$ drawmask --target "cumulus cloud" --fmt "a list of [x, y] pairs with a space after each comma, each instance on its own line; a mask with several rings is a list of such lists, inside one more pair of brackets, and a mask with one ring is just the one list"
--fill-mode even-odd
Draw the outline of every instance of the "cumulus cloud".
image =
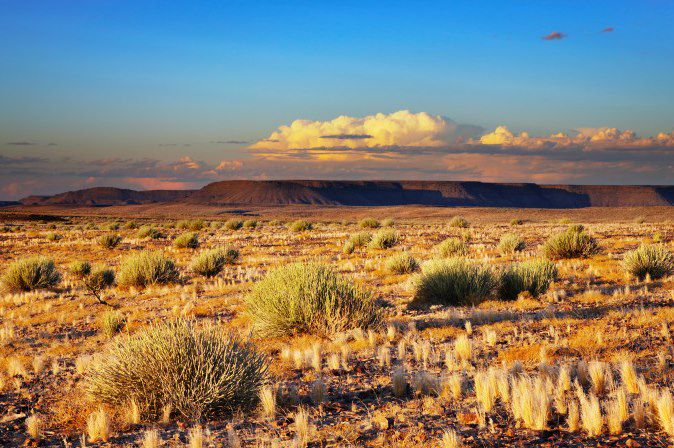
[[281, 126], [267, 138], [252, 145], [251, 148], [257, 150], [280, 150], [310, 148], [324, 148], [345, 147], [350, 148], [367, 147], [372, 148], [398, 145], [410, 147], [436, 147], [463, 141], [480, 133], [481, 129], [477, 127], [461, 125], [446, 117], [429, 114], [425, 112], [413, 113], [406, 109], [389, 114], [380, 113], [359, 118], [346, 116], [341, 116], [329, 121], [294, 120], [290, 125]]
[[554, 31], [542, 37], [543, 40], [549, 40], [547, 41], [557, 40], [561, 40], [567, 37], [567, 34], [558, 31]]

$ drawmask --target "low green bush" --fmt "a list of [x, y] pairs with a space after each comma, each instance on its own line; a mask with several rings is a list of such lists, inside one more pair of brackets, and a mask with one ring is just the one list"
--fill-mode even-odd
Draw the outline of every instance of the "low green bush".
[[42, 256], [35, 256], [27, 258], [20, 259], [11, 263], [2, 275], [0, 283], [5, 291], [16, 293], [42, 289], [48, 289], [54, 287], [59, 283], [61, 276], [54, 264], [53, 260]]
[[386, 260], [385, 266], [388, 271], [397, 274], [406, 274], [414, 272], [419, 269], [419, 264], [415, 258], [405, 252], [401, 252], [401, 253], [394, 255]]
[[470, 224], [469, 223], [465, 218], [459, 216], [455, 216], [450, 220], [448, 224], [450, 227], [461, 228], [468, 228]]
[[540, 259], [517, 263], [505, 268], [501, 273], [499, 289], [499, 298], [506, 300], [516, 300], [519, 294], [526, 291], [535, 297], [546, 292], [551, 284], [555, 279], [557, 274], [557, 270], [555, 264], [551, 261]]
[[79, 279], [83, 278], [90, 274], [92, 268], [91, 264], [87, 261], [75, 261], [70, 264], [68, 269], [72, 275]]
[[190, 266], [191, 271], [199, 275], [210, 278], [215, 276], [221, 272], [225, 265], [235, 263], [239, 256], [239, 252], [235, 249], [229, 248], [217, 248], [204, 251], [197, 255], [192, 262]]
[[304, 220], [298, 220], [296, 221], [295, 221], [290, 224], [290, 228], [292, 231], [297, 233], [311, 230], [313, 227], [312, 223], [309, 222]]
[[509, 255], [514, 253], [523, 251], [526, 246], [525, 242], [518, 236], [514, 234], [505, 234], [501, 236], [501, 237], [497, 246], [497, 249], [501, 255]]
[[599, 247], [595, 239], [583, 230], [578, 231], [578, 228], [570, 228], [570, 229], [550, 237], [543, 245], [543, 252], [546, 257], [553, 260], [559, 259], [582, 258], [587, 258], [599, 252]]
[[373, 218], [364, 218], [359, 222], [359, 226], [362, 228], [372, 229], [376, 229], [380, 227], [381, 225], [379, 221], [377, 219]]
[[164, 234], [157, 229], [153, 227], [149, 226], [144, 226], [139, 229], [137, 233], [137, 237], [141, 239], [159, 239], [164, 238]]
[[229, 230], [237, 230], [243, 227], [243, 221], [236, 219], [229, 219], [224, 223], [224, 227]]
[[152, 285], [166, 284], [176, 282], [179, 277], [179, 273], [173, 260], [166, 257], [160, 252], [143, 251], [128, 256], [122, 261], [118, 278], [118, 284], [123, 287], [144, 287]]
[[653, 279], [658, 279], [670, 275], [674, 272], [674, 255], [663, 245], [657, 243], [652, 245], [640, 245], [637, 249], [627, 252], [624, 256], [622, 264], [626, 272], [635, 277], [643, 280], [647, 276]]
[[115, 234], [106, 234], [98, 237], [98, 244], [102, 247], [107, 249], [111, 249], [117, 247], [122, 240], [122, 236]]
[[396, 232], [392, 230], [380, 230], [372, 236], [372, 238], [368, 244], [369, 249], [386, 249], [390, 248], [394, 246], [399, 242], [399, 238]]
[[469, 248], [468, 244], [464, 241], [457, 238], [448, 238], [439, 243], [435, 248], [438, 254], [442, 257], [446, 257], [463, 256], [469, 254]]
[[199, 240], [197, 232], [187, 232], [182, 234], [181, 234], [176, 237], [173, 242], [173, 247], [180, 249], [191, 248], [191, 249], [199, 247]]

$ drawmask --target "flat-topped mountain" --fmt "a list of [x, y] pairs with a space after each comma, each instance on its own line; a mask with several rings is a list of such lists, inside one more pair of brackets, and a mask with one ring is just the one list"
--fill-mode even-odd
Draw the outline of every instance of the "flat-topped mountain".
[[593, 185], [550, 185], [448, 181], [335, 181], [303, 180], [255, 181], [234, 180], [211, 183], [198, 190], [157, 190], [139, 191], [107, 187], [94, 188], [63, 193], [51, 196], [31, 196], [20, 201], [25, 205], [65, 205], [98, 206], [159, 203], [182, 203], [225, 206], [234, 205], [290, 205], [294, 204], [348, 206], [381, 206], [404, 205], [506, 207], [525, 208], [560, 208], [642, 206], [661, 206], [674, 205], [674, 186], [615, 186]]

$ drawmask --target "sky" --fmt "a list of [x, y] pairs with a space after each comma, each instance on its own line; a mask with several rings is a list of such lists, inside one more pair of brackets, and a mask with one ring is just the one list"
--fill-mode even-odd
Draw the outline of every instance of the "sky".
[[408, 179], [607, 184], [674, 184], [674, 2], [666, 1], [364, 1], [212, 1], [0, 0], [0, 197], [0, 201], [96, 186], [114, 186], [139, 189], [194, 188], [223, 179]]

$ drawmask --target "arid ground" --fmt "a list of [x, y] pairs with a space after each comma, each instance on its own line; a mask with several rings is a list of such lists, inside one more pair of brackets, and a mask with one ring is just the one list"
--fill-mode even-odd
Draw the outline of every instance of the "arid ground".
[[[13, 262], [38, 255], [52, 259], [61, 278], [47, 287], [28, 291], [5, 290], [0, 297], [0, 446], [262, 446], [360, 447], [551, 446], [670, 446], [674, 432], [673, 382], [674, 280], [670, 271], [660, 278], [635, 277], [624, 268], [624, 255], [644, 244], [674, 252], [674, 209], [667, 207], [637, 208], [592, 208], [567, 210], [406, 207], [357, 208], [333, 207], [216, 208], [147, 205], [98, 208], [10, 207], [0, 210], [0, 276]], [[265, 386], [258, 392], [263, 401], [245, 409], [193, 419], [168, 409], [163, 415], [152, 415], [132, 400], [122, 407], [101, 402], [85, 388], [91, 370], [108, 362], [108, 347], [161, 322], [181, 318], [199, 325], [209, 323], [252, 343], [266, 358]], [[262, 336], [253, 332], [245, 298], [269, 271], [297, 262], [322, 263], [371, 296], [381, 320], [374, 326], [330, 332], [299, 331], [288, 335]], [[523, 291], [514, 301], [487, 294], [469, 305], [430, 304], [412, 307], [419, 275], [416, 266], [392, 270], [389, 258], [403, 253], [412, 257], [421, 268], [430, 260], [458, 255], [465, 261], [497, 273], [514, 264], [545, 257], [541, 247], [548, 239], [580, 223], [599, 247], [587, 256], [565, 258], [551, 257], [557, 272], [553, 282], [534, 295]], [[180, 277], [165, 283], [138, 287], [116, 283], [92, 290], [72, 263], [82, 261], [111, 268], [118, 278], [126, 257], [144, 250], [157, 250], [174, 262]], [[212, 278], [197, 275], [190, 266], [199, 253], [214, 248], [235, 248], [239, 255]], [[176, 248], [175, 237], [187, 232], [195, 232], [199, 247]], [[389, 248], [380, 248], [365, 241], [381, 232], [396, 235]], [[498, 244], [505, 233], [522, 240], [524, 246], [507, 252]], [[443, 253], [437, 245], [450, 237], [464, 248], [456, 254]], [[300, 218], [312, 224], [308, 230], [291, 224]], [[357, 234], [365, 243], [344, 247]], [[103, 236], [120, 236], [106, 248]]]

